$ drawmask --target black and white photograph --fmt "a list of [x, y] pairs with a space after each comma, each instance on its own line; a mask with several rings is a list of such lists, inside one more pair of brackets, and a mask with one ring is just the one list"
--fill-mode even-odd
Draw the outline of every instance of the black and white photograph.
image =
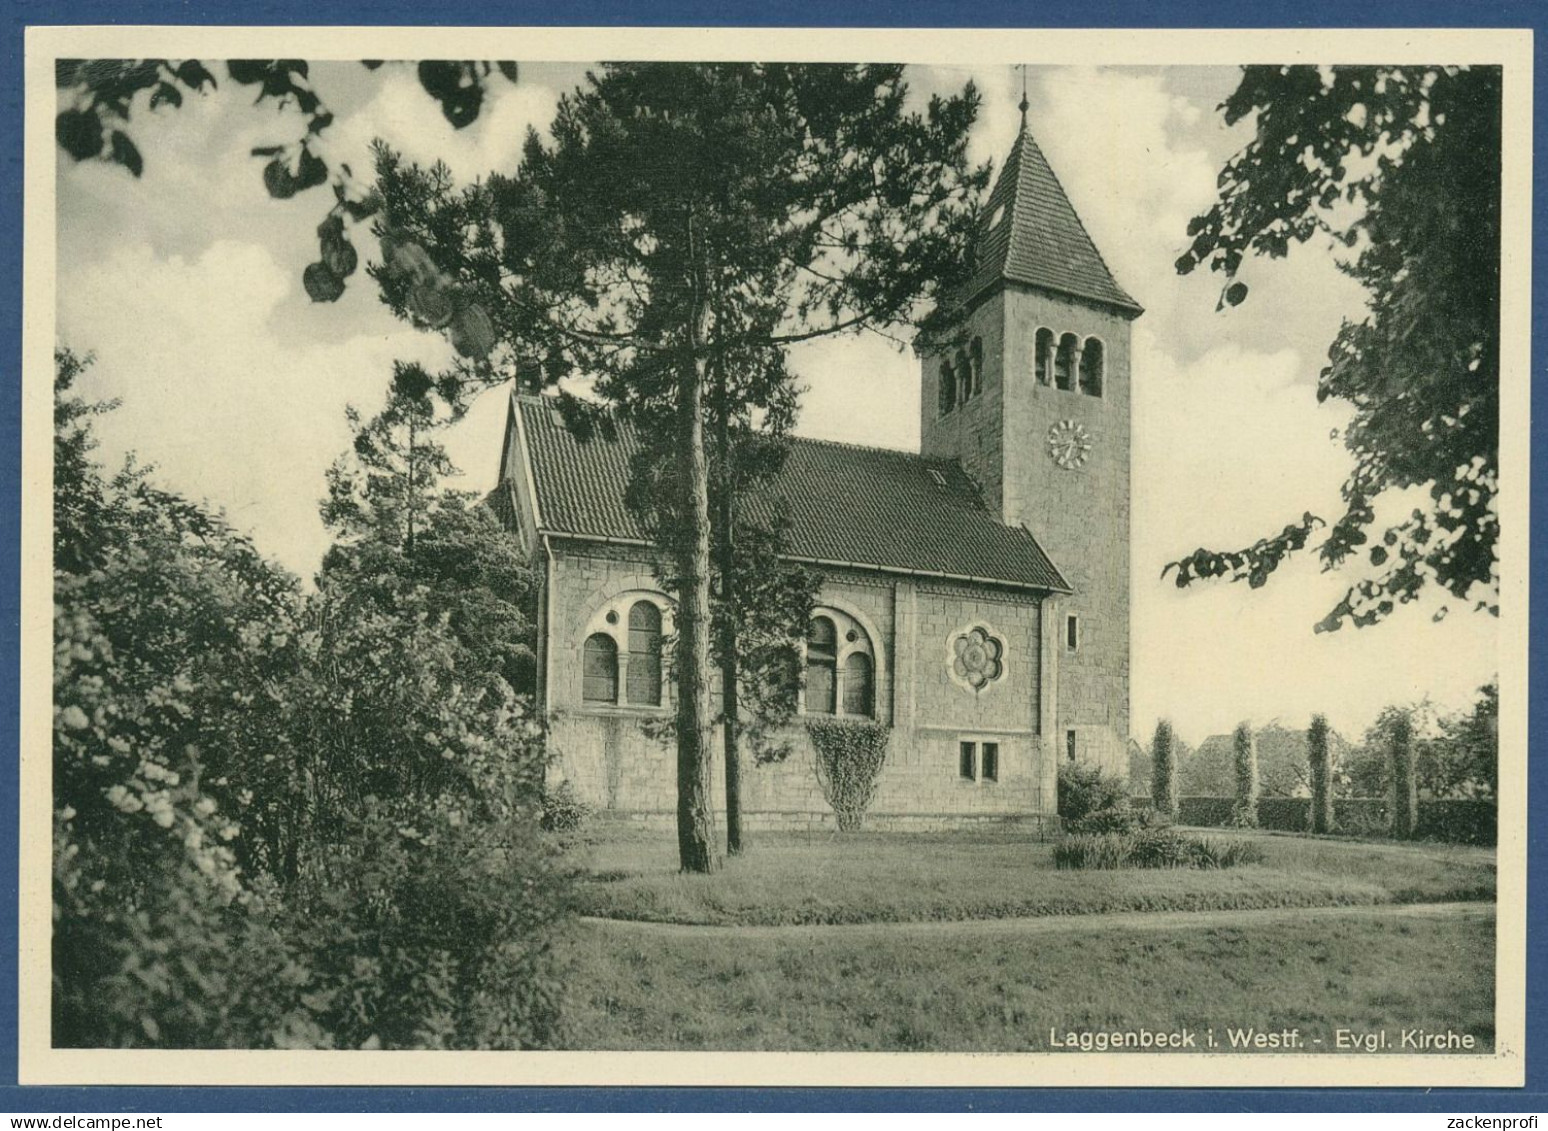
[[31, 29], [22, 630], [22, 1083], [1521, 1084], [1524, 1066], [1531, 33], [1141, 33], [683, 30], [92, 28]]

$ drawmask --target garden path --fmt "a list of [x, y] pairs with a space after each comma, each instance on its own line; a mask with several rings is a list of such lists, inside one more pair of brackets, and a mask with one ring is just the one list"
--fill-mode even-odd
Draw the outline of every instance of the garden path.
[[685, 937], [764, 937], [796, 939], [815, 934], [845, 934], [966, 931], [988, 935], [1030, 936], [1105, 929], [1141, 929], [1152, 930], [1230, 928], [1343, 917], [1483, 919], [1495, 917], [1494, 902], [1453, 902], [1346, 905], [1198, 911], [1118, 912], [987, 919], [904, 921], [828, 924], [733, 925], [690, 924], [582, 916], [580, 922], [622, 931]]

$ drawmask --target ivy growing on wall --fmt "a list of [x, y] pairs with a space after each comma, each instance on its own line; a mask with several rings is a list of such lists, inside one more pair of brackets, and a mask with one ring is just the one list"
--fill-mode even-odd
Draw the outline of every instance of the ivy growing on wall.
[[806, 725], [816, 751], [816, 775], [825, 797], [837, 817], [838, 828], [842, 831], [857, 831], [861, 826], [864, 814], [874, 797], [890, 740], [890, 727], [877, 722], [834, 719], [809, 719]]

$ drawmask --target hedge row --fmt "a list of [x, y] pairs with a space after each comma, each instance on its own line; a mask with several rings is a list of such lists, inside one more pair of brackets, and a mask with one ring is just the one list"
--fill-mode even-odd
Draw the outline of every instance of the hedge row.
[[[1419, 801], [1415, 838], [1479, 845], [1494, 845], [1497, 833], [1496, 803], [1486, 800], [1447, 799]], [[1386, 835], [1391, 830], [1391, 806], [1386, 799], [1355, 798], [1334, 800], [1335, 831], [1349, 835]], [[1266, 829], [1307, 833], [1311, 828], [1311, 798], [1261, 798], [1258, 803], [1258, 827]], [[1185, 796], [1180, 799], [1178, 824], [1199, 827], [1230, 827], [1236, 803], [1233, 798]], [[1130, 803], [1136, 808], [1150, 808], [1150, 798], [1133, 798]]]
[[1417, 838], [1472, 844], [1494, 845], [1497, 838], [1497, 808], [1493, 801], [1467, 800], [1421, 801], [1418, 807], [1418, 820], [1415, 834]]

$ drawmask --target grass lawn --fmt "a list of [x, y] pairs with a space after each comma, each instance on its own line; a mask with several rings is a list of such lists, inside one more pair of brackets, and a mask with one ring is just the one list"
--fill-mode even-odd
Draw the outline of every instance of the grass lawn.
[[1127, 911], [1199, 910], [1493, 900], [1495, 892], [1494, 849], [1461, 846], [1350, 841], [1216, 830], [1192, 830], [1214, 838], [1251, 836], [1264, 848], [1266, 863], [1216, 871], [1180, 870], [1063, 871], [1053, 868], [1052, 845], [1026, 835], [965, 831], [946, 833], [753, 833], [751, 852], [710, 877], [680, 875], [672, 835], [601, 826], [571, 845], [570, 858], [580, 872], [580, 912], [601, 917], [691, 924], [762, 925], [960, 920]]
[[1218, 1042], [1228, 1044], [1227, 1027], [1296, 1028], [1325, 1042], [1307, 1052], [1333, 1052], [1333, 1027], [1389, 1031], [1395, 1044], [1401, 1029], [1416, 1026], [1473, 1034], [1482, 1053], [1493, 1046], [1493, 908], [1481, 904], [1458, 917], [1358, 910], [1323, 918], [1236, 927], [1093, 930], [1073, 921], [1057, 933], [1019, 934], [1008, 924], [970, 923], [760, 932], [671, 930], [624, 923], [578, 923], [560, 951], [569, 966], [568, 1045], [584, 1049], [1049, 1051], [1049, 1030], [1215, 1029]]

